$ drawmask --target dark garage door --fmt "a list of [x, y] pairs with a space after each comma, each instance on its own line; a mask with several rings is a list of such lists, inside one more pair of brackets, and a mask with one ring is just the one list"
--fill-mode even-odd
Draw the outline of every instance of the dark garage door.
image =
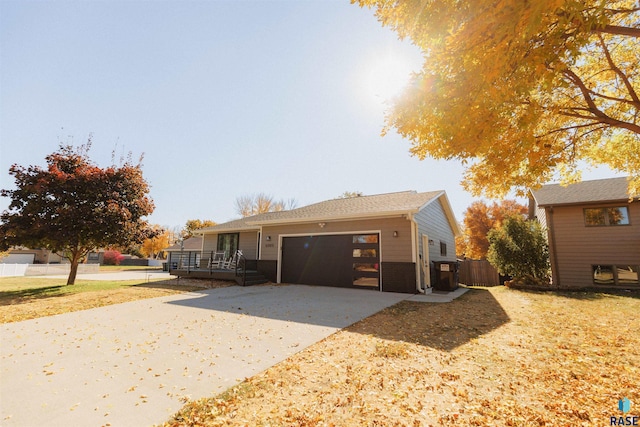
[[282, 259], [281, 282], [287, 283], [379, 289], [379, 246], [377, 234], [362, 234], [350, 235], [330, 235], [295, 237], [284, 237], [282, 245]]

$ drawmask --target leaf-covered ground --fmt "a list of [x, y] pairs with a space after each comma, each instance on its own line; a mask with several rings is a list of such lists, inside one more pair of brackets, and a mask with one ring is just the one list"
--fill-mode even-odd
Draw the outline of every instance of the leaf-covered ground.
[[403, 302], [355, 324], [218, 396], [189, 403], [164, 426], [435, 426], [458, 425], [484, 426], [609, 426], [609, 417], [618, 415], [617, 402], [622, 396], [640, 404], [640, 294], [614, 295], [579, 293], [562, 294], [527, 292], [500, 288], [474, 289], [448, 305]]

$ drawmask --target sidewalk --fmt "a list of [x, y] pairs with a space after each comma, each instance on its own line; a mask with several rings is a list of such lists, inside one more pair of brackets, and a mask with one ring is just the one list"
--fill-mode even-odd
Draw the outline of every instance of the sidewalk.
[[[83, 274], [77, 274], [76, 279], [81, 280], [115, 281], [134, 280], [156, 280], [163, 279], [167, 280], [175, 277], [166, 272], [159, 270], [134, 270], [128, 271], [124, 271]], [[44, 276], [31, 276], [35, 278], [66, 278], [66, 275], [46, 275]]]
[[406, 300], [408, 301], [419, 302], [442, 303], [447, 303], [452, 301], [467, 292], [469, 289], [465, 287], [460, 287], [455, 290], [450, 292], [444, 291], [438, 291], [432, 290], [431, 293], [414, 295]]

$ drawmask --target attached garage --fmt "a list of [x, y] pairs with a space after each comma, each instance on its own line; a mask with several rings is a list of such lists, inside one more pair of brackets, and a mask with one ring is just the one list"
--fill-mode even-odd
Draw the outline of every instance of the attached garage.
[[408, 191], [403, 192], [329, 200], [286, 211], [270, 212], [236, 220], [199, 230], [203, 237], [201, 265], [206, 265], [211, 252], [220, 247], [219, 242], [231, 233], [239, 234], [238, 248], [242, 251], [248, 263], [266, 278], [274, 282], [352, 288], [405, 293], [425, 292], [432, 280], [431, 263], [435, 261], [455, 261], [455, 236], [460, 231], [444, 191], [420, 193]]
[[378, 233], [361, 234], [318, 235], [302, 236], [282, 236], [281, 281], [285, 283], [290, 283], [380, 290], [380, 246]]

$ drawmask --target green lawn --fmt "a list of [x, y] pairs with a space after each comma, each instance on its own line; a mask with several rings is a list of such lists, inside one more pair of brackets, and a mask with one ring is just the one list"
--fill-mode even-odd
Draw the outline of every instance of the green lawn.
[[55, 297], [80, 293], [110, 290], [125, 288], [141, 284], [141, 280], [114, 281], [77, 280], [75, 285], [66, 286], [66, 276], [61, 276], [61, 279], [42, 278], [29, 276], [25, 277], [8, 277], [0, 278], [0, 305], [5, 305], [15, 303], [17, 299], [23, 300], [31, 299]]

